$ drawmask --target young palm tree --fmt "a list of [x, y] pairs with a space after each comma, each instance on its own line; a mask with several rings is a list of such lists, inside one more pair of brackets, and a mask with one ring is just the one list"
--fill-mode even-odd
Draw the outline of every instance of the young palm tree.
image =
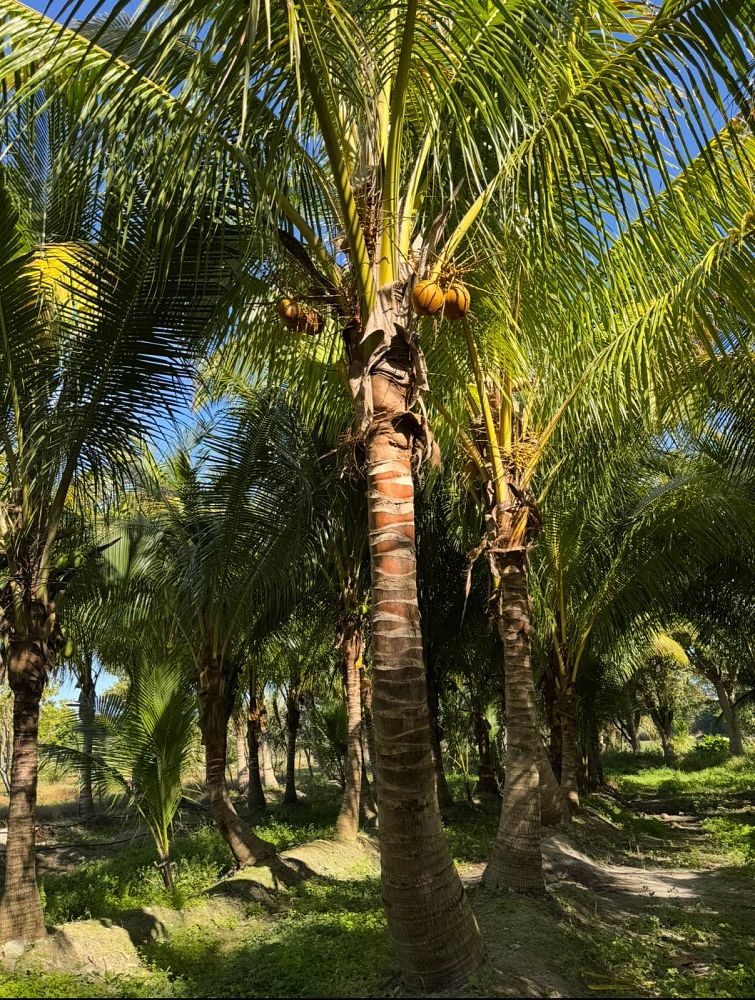
[[196, 705], [186, 697], [185, 680], [182, 664], [175, 662], [156, 662], [152, 659], [148, 662], [132, 663], [126, 696], [107, 694], [96, 701], [92, 719], [79, 724], [78, 733], [83, 750], [62, 744], [43, 747], [45, 754], [57, 762], [79, 767], [88, 766], [101, 786], [118, 797], [125, 795], [127, 803], [137, 814], [149, 831], [157, 850], [160, 868], [167, 889], [174, 887], [170, 848], [172, 826], [185, 792], [184, 782], [188, 773], [198, 759]]

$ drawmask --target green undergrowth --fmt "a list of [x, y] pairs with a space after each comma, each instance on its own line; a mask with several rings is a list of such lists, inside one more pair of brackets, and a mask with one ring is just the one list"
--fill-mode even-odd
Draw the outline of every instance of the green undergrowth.
[[755, 755], [726, 759], [721, 763], [695, 770], [678, 767], [660, 766], [646, 767], [641, 755], [634, 770], [630, 770], [626, 762], [606, 770], [623, 795], [684, 799], [692, 806], [705, 807], [718, 801], [727, 804], [737, 794], [749, 795], [755, 788]]
[[152, 946], [147, 954], [153, 964], [169, 973], [174, 996], [244, 996], [297, 997], [360, 996], [378, 993], [391, 968], [392, 959], [378, 881], [373, 875], [346, 882], [309, 882], [283, 893], [276, 914], [265, 913], [256, 907], [233, 928], [210, 932], [200, 927], [177, 934], [168, 942]]
[[[490, 962], [465, 992], [469, 996], [540, 995], [626, 997], [747, 997], [755, 992], [752, 934], [755, 918], [754, 762], [747, 758], [692, 772], [638, 762], [636, 768], [608, 766], [607, 775], [616, 793], [590, 796], [567, 836], [590, 857], [637, 872], [640, 887], [646, 871], [684, 872], [691, 893], [623, 892], [606, 881], [582, 884], [569, 877], [552, 884], [545, 902], [472, 890], [471, 899], [487, 944]], [[375, 864], [362, 860], [353, 864], [348, 882], [319, 877], [277, 892], [273, 906], [253, 905], [221, 921], [197, 919], [166, 941], [143, 948], [144, 973], [136, 978], [26, 975], [0, 978], [0, 997], [85, 997], [376, 996], [397, 995], [397, 985]], [[174, 904], [151, 873], [157, 869], [147, 847], [133, 847], [118, 855], [45, 880], [48, 919], [113, 914], [136, 905]], [[174, 853], [184, 905], [193, 905], [205, 887], [231, 868], [225, 847], [211, 828], [200, 827], [177, 838]], [[331, 788], [315, 789], [292, 810], [273, 808], [261, 831], [283, 848], [330, 834], [338, 799]], [[498, 804], [463, 802], [443, 816], [454, 860], [467, 866], [486, 862], [498, 823]]]
[[[182, 909], [196, 902], [204, 891], [233, 869], [233, 861], [229, 849], [214, 827], [204, 824], [175, 837], [171, 850], [174, 872], [175, 890], [165, 889], [157, 863], [157, 855], [150, 841], [120, 845], [114, 856], [82, 863], [70, 872], [47, 875], [42, 879], [42, 892], [47, 924], [56, 924], [78, 919], [116, 917], [120, 912], [136, 907], [156, 905]], [[294, 807], [273, 809], [257, 823], [257, 831], [282, 851], [315, 839], [331, 836], [338, 803], [331, 790], [314, 788], [311, 797]]]

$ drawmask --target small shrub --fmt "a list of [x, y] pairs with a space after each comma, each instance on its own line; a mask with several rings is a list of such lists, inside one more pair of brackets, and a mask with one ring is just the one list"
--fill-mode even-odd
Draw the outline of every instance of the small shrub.
[[730, 745], [727, 737], [719, 734], [705, 735], [699, 739], [685, 761], [683, 762], [685, 766], [694, 765], [688, 769], [694, 769], [714, 766], [723, 763], [730, 755]]

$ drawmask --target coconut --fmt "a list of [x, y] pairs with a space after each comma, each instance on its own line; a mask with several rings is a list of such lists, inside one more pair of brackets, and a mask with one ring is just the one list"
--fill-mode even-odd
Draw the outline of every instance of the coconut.
[[443, 291], [438, 283], [432, 280], [425, 280], [417, 283], [414, 287], [412, 294], [412, 303], [415, 311], [419, 316], [431, 315], [440, 311], [444, 303], [444, 298]]
[[468, 311], [470, 303], [470, 297], [467, 287], [459, 283], [454, 283], [446, 290], [445, 295], [443, 309], [445, 318], [452, 321], [457, 320], [466, 315]]
[[287, 298], [280, 298], [276, 305], [277, 312], [287, 327], [298, 332], [303, 331], [307, 325], [307, 312], [298, 301]]

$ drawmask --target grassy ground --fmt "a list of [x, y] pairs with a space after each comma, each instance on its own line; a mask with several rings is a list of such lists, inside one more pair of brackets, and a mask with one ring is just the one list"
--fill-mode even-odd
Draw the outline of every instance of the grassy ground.
[[[585, 996], [745, 997], [755, 992], [752, 938], [755, 925], [755, 760], [729, 761], [705, 768], [704, 761], [681, 762], [682, 769], [662, 768], [649, 754], [638, 763], [622, 756], [611, 761], [606, 772], [614, 793], [590, 796], [568, 832], [548, 841], [549, 898], [544, 902], [487, 896], [475, 887], [497, 826], [497, 807], [460, 804], [446, 822], [452, 852], [469, 886], [491, 959], [468, 993], [477, 996]], [[118, 853], [78, 864], [73, 870], [50, 867], [44, 878], [46, 909], [51, 922], [94, 916], [115, 919], [127, 908], [152, 904], [182, 907], [198, 919], [167, 941], [143, 949], [144, 972], [135, 979], [100, 978], [89, 981], [67, 975], [0, 976], [0, 997], [63, 996], [389, 996], [397, 992], [375, 863], [355, 861], [348, 881], [323, 878], [278, 893], [273, 907], [254, 904], [216, 920], [204, 920], [205, 889], [230, 869], [230, 858], [216, 833], [194, 817], [176, 841], [178, 889], [170, 898], [162, 887], [147, 844], [119, 844]], [[315, 786], [300, 807], [286, 811], [275, 805], [262, 831], [283, 849], [330, 834], [338, 805], [334, 790]], [[573, 850], [578, 860], [571, 865], [561, 849]]]

